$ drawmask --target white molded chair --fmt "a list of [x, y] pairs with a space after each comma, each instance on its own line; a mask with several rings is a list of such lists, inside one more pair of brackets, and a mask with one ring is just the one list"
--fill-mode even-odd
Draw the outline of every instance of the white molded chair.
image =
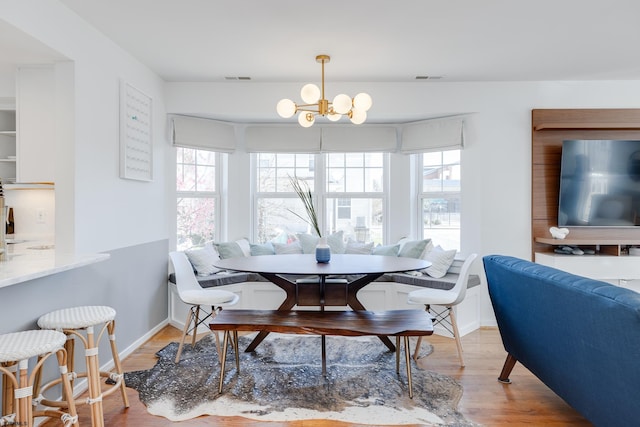
[[[218, 311], [225, 307], [234, 305], [239, 301], [239, 296], [235, 293], [224, 290], [209, 288], [202, 288], [195, 276], [192, 266], [184, 252], [172, 252], [169, 254], [174, 268], [175, 280], [180, 299], [187, 304], [191, 305], [186, 321], [176, 357], [175, 362], [179, 363], [185, 340], [188, 334], [192, 333], [192, 347], [196, 342], [197, 330], [198, 326], [211, 317], [215, 317]], [[217, 348], [220, 357], [220, 349], [219, 336], [215, 334]], [[211, 307], [211, 311], [206, 310], [200, 306], [206, 306]], [[204, 312], [204, 316], [200, 318], [200, 311]]]
[[[410, 292], [408, 296], [408, 303], [413, 304], [423, 304], [428, 312], [432, 313], [434, 326], [440, 324], [451, 333], [455, 339], [461, 367], [465, 366], [463, 355], [463, 351], [457, 324], [456, 317], [453, 307], [464, 300], [466, 293], [470, 267], [478, 255], [474, 253], [469, 255], [464, 262], [454, 287], [449, 290], [426, 288]], [[419, 337], [413, 357], [416, 361], [418, 358], [418, 354], [422, 341], [422, 337]], [[438, 312], [430, 307], [433, 305], [444, 306], [445, 310]]]

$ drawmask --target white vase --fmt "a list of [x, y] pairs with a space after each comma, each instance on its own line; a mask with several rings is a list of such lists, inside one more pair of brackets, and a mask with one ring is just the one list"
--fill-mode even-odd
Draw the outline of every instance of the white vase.
[[329, 244], [328, 246], [326, 237], [320, 237], [319, 241], [316, 247], [316, 259], [318, 263], [329, 263], [331, 255]]

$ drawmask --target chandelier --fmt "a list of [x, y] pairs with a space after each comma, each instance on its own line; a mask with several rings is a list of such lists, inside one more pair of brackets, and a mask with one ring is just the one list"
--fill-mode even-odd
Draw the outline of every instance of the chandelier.
[[337, 95], [331, 103], [325, 98], [324, 75], [324, 65], [330, 61], [330, 56], [326, 55], [317, 55], [316, 62], [322, 63], [322, 72], [321, 89], [314, 84], [306, 84], [301, 90], [301, 97], [304, 103], [299, 105], [288, 99], [283, 99], [279, 101], [276, 108], [279, 115], [284, 118], [292, 117], [294, 114], [299, 113], [298, 118], [299, 124], [304, 127], [309, 127], [314, 124], [316, 115], [327, 117], [330, 121], [338, 121], [341, 117], [346, 116], [355, 124], [361, 124], [365, 122], [367, 115], [367, 111], [372, 107], [372, 100], [371, 96], [365, 93], [359, 93], [353, 98], [343, 94]]

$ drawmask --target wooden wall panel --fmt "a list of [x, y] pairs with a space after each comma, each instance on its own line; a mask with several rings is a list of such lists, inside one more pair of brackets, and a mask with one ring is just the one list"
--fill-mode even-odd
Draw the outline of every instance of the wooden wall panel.
[[[548, 252], [554, 250], [551, 246], [534, 242], [537, 237], [550, 237], [549, 228], [557, 225], [558, 198], [562, 141], [568, 139], [629, 139], [640, 140], [640, 109], [533, 109], [532, 114], [532, 259], [535, 252]], [[623, 229], [588, 227], [569, 227], [571, 239], [640, 239], [640, 229]]]

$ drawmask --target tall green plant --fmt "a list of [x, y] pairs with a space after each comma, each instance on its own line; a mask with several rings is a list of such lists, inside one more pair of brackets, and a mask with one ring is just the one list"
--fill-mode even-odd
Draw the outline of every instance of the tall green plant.
[[311, 191], [307, 183], [294, 176], [295, 177], [289, 176], [290, 181], [294, 190], [303, 203], [308, 217], [307, 219], [290, 209], [288, 210], [292, 213], [303, 220], [313, 228], [319, 237], [322, 237], [319, 226]]

